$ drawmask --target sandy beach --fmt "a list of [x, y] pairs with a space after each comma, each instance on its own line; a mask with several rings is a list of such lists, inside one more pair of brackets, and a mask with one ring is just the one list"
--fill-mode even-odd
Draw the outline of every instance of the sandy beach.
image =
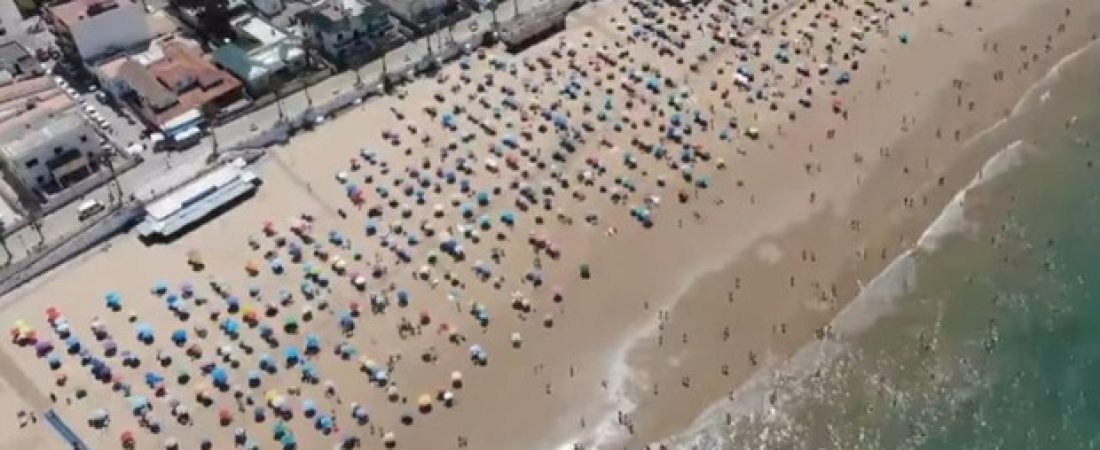
[[[0, 365], [6, 384], [32, 383], [15, 402], [40, 411], [49, 403], [93, 448], [120, 448], [126, 432], [136, 448], [340, 448], [642, 448], [684, 428], [710, 404], [810, 340], [828, 335], [827, 322], [885, 264], [912, 245], [931, 219], [990, 155], [967, 144], [1009, 112], [1025, 90], [1063, 56], [1085, 44], [1100, 27], [1100, 4], [1083, 0], [884, 3], [880, 8], [820, 0], [753, 9], [752, 20], [723, 1], [689, 8], [617, 0], [588, 4], [569, 18], [568, 30], [513, 56], [499, 48], [478, 50], [452, 65], [292, 139], [255, 168], [264, 182], [254, 197], [171, 243], [148, 246], [123, 235], [5, 298], [0, 320], [22, 334], [0, 350], [18, 366]], [[0, 444], [5, 449], [53, 438], [39, 420]]]

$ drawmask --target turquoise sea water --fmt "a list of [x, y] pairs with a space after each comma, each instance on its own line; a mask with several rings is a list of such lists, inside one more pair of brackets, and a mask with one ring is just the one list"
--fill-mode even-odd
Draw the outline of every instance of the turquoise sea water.
[[[967, 193], [962, 222], [947, 225], [953, 230], [884, 274], [875, 301], [889, 305], [836, 343], [814, 345], [793, 361], [800, 367], [754, 381], [734, 404], [716, 405], [690, 430], [672, 441], [674, 448], [1001, 449], [1080, 449], [1100, 447], [1100, 94], [1100, 56], [1093, 51], [1068, 66], [1058, 82], [1048, 87], [1055, 95], [994, 132], [986, 144], [1022, 141], [1020, 165], [977, 186]], [[1076, 124], [1066, 127], [1068, 116], [1077, 116]]]

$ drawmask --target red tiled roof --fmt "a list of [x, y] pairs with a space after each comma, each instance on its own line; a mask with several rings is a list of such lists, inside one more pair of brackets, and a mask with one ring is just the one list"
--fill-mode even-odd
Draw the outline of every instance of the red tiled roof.
[[162, 124], [192, 109], [203, 105], [239, 88], [241, 84], [234, 76], [220, 69], [204, 57], [198, 45], [183, 39], [169, 37], [155, 42], [163, 52], [163, 57], [146, 66], [131, 57], [119, 70], [119, 74], [147, 103], [141, 112], [147, 121]]

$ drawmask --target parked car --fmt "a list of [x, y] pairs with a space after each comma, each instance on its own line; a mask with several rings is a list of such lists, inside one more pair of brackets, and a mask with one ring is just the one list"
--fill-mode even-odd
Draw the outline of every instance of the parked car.
[[78, 206], [78, 220], [83, 221], [105, 210], [105, 207], [102, 203], [95, 199], [91, 199], [81, 202]]

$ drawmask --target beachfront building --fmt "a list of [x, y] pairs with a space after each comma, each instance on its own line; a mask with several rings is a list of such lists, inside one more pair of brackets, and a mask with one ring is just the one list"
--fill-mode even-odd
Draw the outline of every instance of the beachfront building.
[[250, 13], [233, 19], [231, 24], [236, 36], [235, 40], [219, 47], [213, 51], [213, 57], [217, 64], [231, 73], [243, 82], [248, 91], [254, 95], [261, 94], [277, 86], [284, 80], [292, 78], [300, 71], [306, 67], [306, 55], [301, 40], [288, 34], [266, 21]]
[[172, 143], [179, 146], [186, 145], [197, 140], [206, 119], [215, 116], [222, 107], [240, 99], [241, 82], [208, 60], [197, 42], [181, 37], [169, 35], [151, 41], [144, 51], [117, 57], [99, 64], [94, 72], [104, 90], [108, 92], [121, 104], [127, 105], [148, 127], [161, 133]]
[[250, 0], [250, 2], [254, 8], [263, 14], [269, 17], [278, 15], [280, 13], [286, 8], [282, 0]]
[[254, 192], [259, 184], [259, 179], [254, 173], [245, 169], [246, 165], [243, 160], [237, 159], [209, 173], [147, 205], [145, 219], [137, 228], [139, 237], [146, 242], [173, 239], [202, 221]]
[[323, 0], [320, 4], [311, 9], [302, 12], [299, 16], [304, 34], [314, 48], [319, 49], [331, 62], [341, 67], [356, 65], [364, 61], [386, 42], [387, 37], [395, 28], [388, 10], [379, 4], [365, 0]]
[[59, 192], [94, 173], [97, 167], [95, 156], [101, 151], [100, 138], [77, 110], [72, 109], [56, 116], [49, 116], [35, 124], [28, 124], [17, 138], [0, 147], [0, 165], [8, 182], [25, 190], [47, 195]]
[[148, 41], [152, 36], [144, 9], [140, 4], [132, 0], [72, 0], [68, 2], [47, 7], [44, 16], [56, 38], [57, 45], [64, 54], [82, 66], [89, 61], [141, 45]]
[[469, 14], [468, 10], [462, 7], [457, 0], [378, 0], [391, 11], [393, 15], [407, 27], [420, 33], [441, 29], [449, 24], [457, 22]]

